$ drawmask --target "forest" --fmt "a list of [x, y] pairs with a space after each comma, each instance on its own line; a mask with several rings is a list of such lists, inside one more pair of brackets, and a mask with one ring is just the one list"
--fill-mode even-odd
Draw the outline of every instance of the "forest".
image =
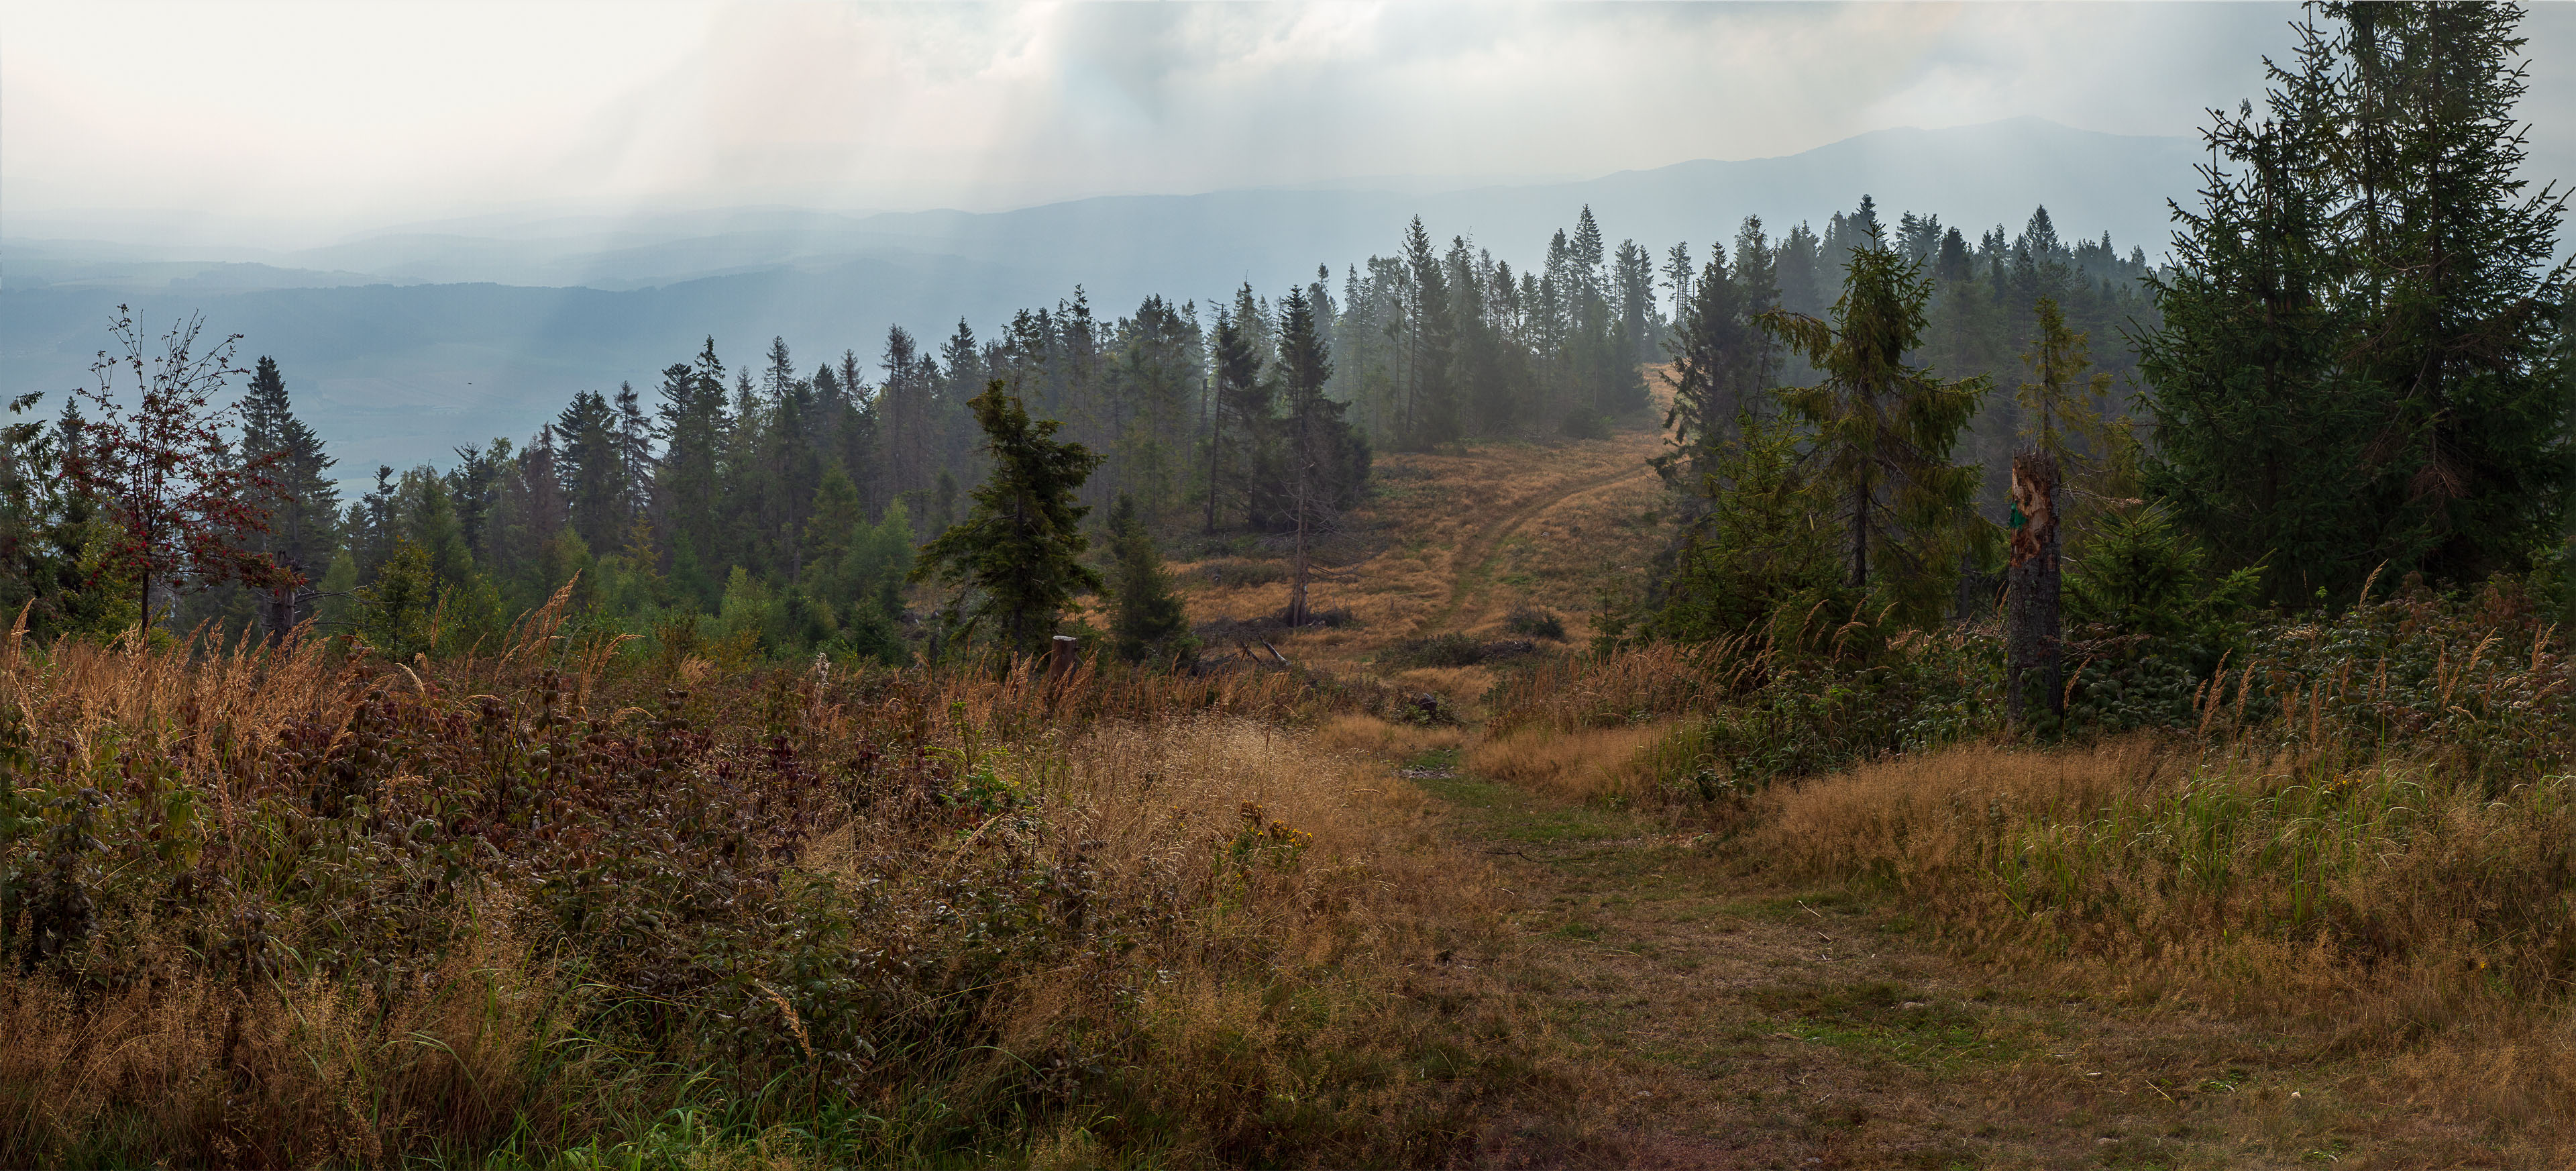
[[0, 1164], [681, 1167], [2564, 1165], [2576, 1146], [2567, 991], [2576, 971], [2576, 287], [2561, 242], [2567, 190], [2525, 180], [2521, 11], [2508, 5], [2310, 8], [2259, 97], [2209, 114], [2200, 190], [2175, 193], [2167, 253], [2060, 235], [2048, 212], [1973, 232], [1863, 196], [1819, 229], [1711, 208], [1711, 242], [1616, 243], [1585, 207], [1527, 272], [1415, 219], [1393, 250], [1290, 287], [1099, 317], [1082, 294], [935, 343], [895, 328], [864, 357], [674, 355], [657, 386], [580, 393], [541, 431], [378, 468], [355, 494], [255, 340], [115, 319], [89, 389], [15, 401], [0, 466], [0, 899]]
[[[469, 649], [572, 582], [578, 627], [639, 636], [638, 654], [723, 646], [738, 659], [837, 654], [899, 665], [928, 649], [900, 588], [914, 550], [957, 522], [990, 464], [969, 402], [995, 380], [1102, 459], [1076, 495], [1099, 519], [1120, 495], [1163, 541], [1293, 531], [1284, 437], [1328, 416], [1332, 451], [1319, 472], [1334, 513], [1365, 494], [1370, 453], [1533, 434], [1596, 437], [1649, 416], [1648, 374], [1699, 316], [1823, 312], [1853, 252], [1882, 246], [1922, 270], [1932, 291], [1920, 358], [1940, 369], [1991, 376], [2017, 363], [2047, 297], [2070, 328], [2103, 333], [2153, 320], [2142, 249], [2061, 239], [2044, 207], [2015, 235], [1990, 228], [1973, 244], [1934, 215], [1905, 214], [1891, 227], [1864, 194], [1853, 212], [1772, 238], [1756, 215], [1695, 265], [1690, 244], [1610, 247], [1587, 207], [1548, 243], [1544, 271], [1519, 273], [1459, 236], [1440, 246], [1417, 219], [1397, 251], [1268, 298], [1246, 285], [1227, 306], [1148, 299], [1129, 316], [1103, 321], [1082, 296], [1017, 314], [985, 340], [966, 321], [935, 347], [895, 326], [866, 359], [853, 347], [807, 371], [778, 339], [753, 363], [728, 367], [713, 339], [644, 392], [630, 385], [578, 395], [538, 435], [458, 448], [406, 469], [375, 468], [371, 485], [346, 500], [327, 441], [295, 417], [285, 371], [259, 358], [237, 405], [215, 401], [237, 354], [190, 322], [159, 338], [120, 320], [101, 386], [61, 396], [54, 419], [29, 395], [0, 455], [9, 557], [0, 603], [27, 608], [31, 632], [113, 635], [138, 619], [134, 571], [102, 553], [115, 491], [101, 477], [67, 477], [87, 436], [124, 423], [117, 411], [203, 393], [190, 415], [134, 418], [133, 434], [177, 428], [208, 481], [234, 468], [246, 508], [209, 511], [195, 529], [234, 527], [225, 549], [272, 562], [296, 584], [260, 585], [224, 557], [180, 558], [155, 586], [152, 629], [358, 632], [394, 657]], [[1993, 468], [2013, 441], [2017, 407], [2000, 395], [1970, 423], [1963, 450]], [[1321, 386], [1298, 386], [1290, 355], [1310, 346], [1320, 355]], [[2106, 351], [2102, 372], [2133, 388], [2135, 364]], [[1813, 373], [1785, 351], [1764, 377]], [[1993, 513], [2003, 496], [1998, 472], [1980, 498]]]

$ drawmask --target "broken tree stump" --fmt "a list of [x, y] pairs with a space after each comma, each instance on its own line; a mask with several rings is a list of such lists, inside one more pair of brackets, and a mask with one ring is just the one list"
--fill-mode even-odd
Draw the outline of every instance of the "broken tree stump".
[[2007, 713], [2016, 728], [2026, 724], [2025, 692], [2033, 681], [2042, 688], [2047, 711], [2062, 716], [2065, 702], [2062, 661], [2060, 536], [2057, 519], [2062, 492], [2058, 462], [2045, 451], [2026, 451], [2013, 456], [2011, 478], [2012, 524], [2006, 582], [2005, 653]]

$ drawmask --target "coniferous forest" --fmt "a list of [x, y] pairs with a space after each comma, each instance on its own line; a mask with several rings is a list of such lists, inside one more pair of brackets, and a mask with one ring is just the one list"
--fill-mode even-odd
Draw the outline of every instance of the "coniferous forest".
[[[1763, 312], [1822, 313], [1855, 253], [1882, 249], [1915, 268], [1929, 293], [1918, 354], [1932, 368], [2001, 378], [2040, 333], [2039, 304], [2054, 305], [2051, 329], [2107, 337], [2156, 319], [2142, 248], [2061, 238], [2044, 207], [2017, 232], [1986, 228], [1974, 243], [1930, 213], [1888, 224], [1865, 194], [1852, 212], [1773, 236], [1755, 215], [1695, 260], [1693, 244], [1608, 246], [1588, 207], [1548, 242], [1541, 271], [1518, 272], [1461, 236], [1439, 245], [1417, 219], [1396, 252], [1267, 296], [1247, 285], [1226, 305], [1149, 298], [1130, 315], [1104, 320], [1082, 295], [1019, 313], [981, 338], [968, 321], [936, 344], [902, 330], [807, 365], [780, 342], [729, 364], [713, 338], [651, 385], [580, 393], [538, 434], [427, 454], [412, 468], [344, 469], [295, 413], [287, 373], [262, 356], [240, 381], [226, 376], [256, 339], [219, 339], [200, 321], [161, 337], [134, 321], [114, 322], [98, 388], [21, 402], [7, 443], [10, 560], [0, 602], [28, 605], [31, 632], [112, 635], [141, 616], [141, 546], [171, 569], [153, 584], [154, 629], [283, 632], [309, 621], [400, 658], [471, 648], [572, 582], [575, 622], [685, 654], [719, 646], [738, 659], [836, 655], [900, 665], [927, 651], [929, 632], [902, 589], [916, 549], [963, 519], [991, 463], [971, 402], [994, 382], [1101, 459], [1075, 496], [1100, 522], [1121, 495], [1161, 538], [1295, 532], [1300, 509], [1344, 512], [1364, 497], [1372, 453], [1527, 436], [1598, 437], [1651, 416], [1648, 367], [1731, 346], [1708, 329], [1752, 336]], [[97, 438], [173, 427], [193, 428], [187, 456], [246, 507], [189, 525], [224, 551], [201, 558], [156, 534], [116, 553], [116, 473], [84, 459]], [[1688, 435], [1717, 436], [1774, 384], [1813, 371], [1778, 342], [1744, 340], [1767, 353], [1679, 423]], [[2015, 437], [2021, 408], [2000, 394], [1983, 403], [1962, 435], [1961, 460], [1997, 469]], [[2127, 347], [2104, 346], [2098, 369], [2118, 389], [2095, 395], [2117, 416], [2137, 382]], [[2003, 480], [1988, 472], [1979, 499], [1997, 512]], [[273, 581], [240, 571], [241, 557], [269, 562]]]
[[2531, 61], [2516, 6], [2323, 4], [2303, 10], [2257, 96], [2207, 115], [2197, 190], [2172, 192], [2169, 241], [2116, 241], [2050, 215], [1981, 228], [1855, 196], [1820, 225], [1709, 207], [1706, 239], [1636, 241], [1579, 204], [1543, 248], [1391, 224], [1389, 252], [1213, 302], [1153, 295], [1122, 316], [1083, 293], [929, 339], [895, 326], [826, 355], [708, 336], [646, 384], [582, 390], [535, 432], [354, 469], [297, 412], [297, 372], [215, 318], [103, 321], [91, 384], [15, 399], [0, 450], [0, 989], [0, 1165], [608, 1167], [1717, 1166], [2563, 1166], [2576, 1159], [2576, 656], [2576, 270], [2565, 257], [2566, 186], [2530, 180]]

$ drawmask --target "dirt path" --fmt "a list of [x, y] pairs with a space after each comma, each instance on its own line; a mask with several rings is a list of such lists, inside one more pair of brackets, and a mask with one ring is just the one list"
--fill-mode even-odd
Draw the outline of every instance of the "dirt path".
[[1954, 959], [1927, 926], [1884, 897], [1767, 888], [1755, 867], [1701, 839], [1654, 833], [1644, 820], [1601, 808], [1557, 806], [1510, 787], [1453, 774], [1453, 754], [1411, 761], [1422, 785], [1443, 802], [1458, 848], [1494, 861], [1515, 909], [1504, 938], [1489, 955], [1452, 957], [1452, 980], [1506, 1001], [1539, 1065], [1562, 1080], [1487, 1125], [1466, 1162], [1478, 1167], [1823, 1168], [2122, 1168], [2506, 1165], [2466, 1127], [2342, 1096], [2359, 1075], [2336, 1064], [2321, 1038], [2260, 1029], [2227, 1018], [2089, 1001], [2032, 978]]
[[[1439, 634], [1453, 627], [1462, 608], [1472, 597], [1480, 601], [1491, 586], [1491, 569], [1505, 542], [1522, 527], [1551, 510], [1589, 494], [1650, 477], [1654, 469], [1643, 464], [1552, 486], [1486, 523], [1459, 544], [1450, 557], [1451, 586], [1444, 606], [1420, 621], [1415, 632], [1418, 637]], [[1469, 617], [1482, 615], [1481, 607]]]

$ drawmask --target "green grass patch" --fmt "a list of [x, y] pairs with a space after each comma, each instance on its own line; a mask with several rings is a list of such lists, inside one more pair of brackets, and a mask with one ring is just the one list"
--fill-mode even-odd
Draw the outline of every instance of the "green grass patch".
[[1978, 1015], [1954, 1000], [1944, 1000], [1905, 985], [1880, 981], [1857, 984], [1785, 984], [1749, 991], [1747, 1000], [1785, 1022], [1785, 1031], [1809, 1042], [1834, 1046], [1863, 1057], [1933, 1072], [1950, 1072], [1967, 1066], [1989, 1064], [2015, 1057], [2019, 1048], [1988, 1032]]

